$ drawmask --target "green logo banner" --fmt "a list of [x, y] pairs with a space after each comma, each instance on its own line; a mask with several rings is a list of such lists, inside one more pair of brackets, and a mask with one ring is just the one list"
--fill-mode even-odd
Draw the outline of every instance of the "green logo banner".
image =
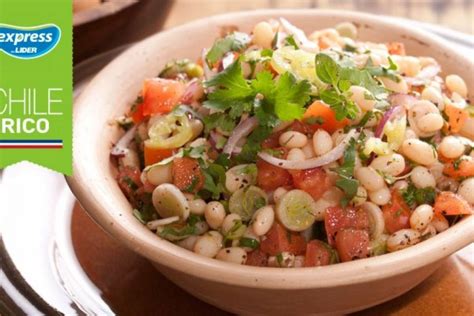
[[70, 0], [0, 0], [0, 168], [25, 160], [38, 164], [68, 175], [72, 174], [72, 4]]

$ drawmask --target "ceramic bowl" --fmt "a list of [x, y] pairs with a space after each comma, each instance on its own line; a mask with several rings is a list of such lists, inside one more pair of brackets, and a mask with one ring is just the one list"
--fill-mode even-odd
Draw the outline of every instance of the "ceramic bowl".
[[120, 137], [120, 131], [111, 122], [126, 111], [140, 90], [144, 78], [156, 76], [167, 61], [177, 58], [198, 58], [203, 47], [209, 47], [217, 36], [222, 26], [235, 25], [244, 31], [249, 31], [257, 22], [271, 18], [284, 17], [307, 32], [331, 26], [343, 21], [350, 21], [357, 25], [361, 39], [377, 42], [403, 41], [409, 54], [434, 56], [443, 66], [443, 74], [456, 73], [464, 77], [472, 92], [474, 88], [474, 65], [467, 57], [439, 38], [386, 18], [352, 12], [297, 10], [265, 10], [234, 13], [203, 19], [157, 34], [137, 44], [118, 57], [96, 76], [77, 101], [74, 110], [74, 175], [68, 179], [69, 185], [82, 205], [100, 226], [122, 243], [152, 261], [158, 270], [175, 283], [190, 293], [207, 302], [230, 312], [241, 314], [268, 314], [272, 315], [346, 313], [366, 308], [398, 296], [414, 287], [435, 271], [446, 257], [474, 241], [474, 217], [470, 216], [437, 236], [405, 250], [383, 256], [323, 267], [292, 269], [265, 268], [235, 265], [200, 256], [159, 238], [133, 217], [130, 204], [120, 190], [114, 178], [115, 170], [109, 159], [109, 152], [113, 143]]

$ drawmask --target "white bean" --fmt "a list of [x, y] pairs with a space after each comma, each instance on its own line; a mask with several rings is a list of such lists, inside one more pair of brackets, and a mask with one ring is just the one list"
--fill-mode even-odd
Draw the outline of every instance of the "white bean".
[[452, 136], [447, 136], [442, 139], [442, 140], [438, 148], [441, 154], [445, 157], [450, 159], [454, 159], [460, 157], [464, 152], [465, 151], [465, 147], [463, 143], [458, 137]]
[[228, 215], [227, 215], [224, 220], [223, 220], [221, 229], [223, 234], [225, 235], [226, 234], [235, 226], [235, 223], [242, 220], [240, 216], [238, 214], [232, 213]]
[[356, 26], [352, 23], [348, 22], [343, 22], [336, 25], [335, 30], [340, 34], [338, 35], [352, 39], [356, 39], [357, 37], [357, 30]]
[[464, 198], [468, 203], [473, 204], [474, 204], [474, 178], [468, 178], [461, 182], [457, 192], [460, 196]]
[[405, 160], [403, 156], [399, 154], [388, 154], [390, 155], [379, 156], [372, 161], [370, 165], [374, 169], [393, 176], [397, 176], [405, 170]]
[[193, 249], [195, 253], [211, 258], [215, 257], [217, 254], [220, 248], [220, 246], [217, 241], [213, 236], [209, 235], [205, 235], [198, 237], [197, 241], [196, 241]]
[[124, 156], [119, 158], [121, 165], [126, 166], [128, 166], [134, 168], [139, 168], [140, 166], [140, 162], [138, 154], [136, 151], [130, 148], [125, 152]]
[[273, 193], [273, 200], [275, 204], [279, 202], [283, 195], [287, 193], [289, 191], [283, 187], [278, 187]]
[[404, 189], [408, 188], [408, 182], [404, 180], [398, 180], [400, 181], [396, 181], [393, 185], [392, 188], [393, 188], [400, 191], [400, 190], [404, 190]]
[[179, 216], [182, 220], [186, 220], [190, 212], [189, 208], [189, 204], [184, 195], [174, 184], [165, 183], [160, 185], [155, 188], [152, 194], [152, 202], [157, 212], [162, 218], [166, 218], [175, 216]]
[[366, 202], [368, 195], [367, 190], [362, 186], [358, 186], [356, 195], [354, 197], [352, 200], [352, 203], [356, 206], [358, 206]]
[[356, 103], [360, 108], [361, 110], [365, 112], [371, 110], [372, 110], [375, 105], [376, 102], [374, 97], [370, 91], [363, 87], [359, 86], [351, 86], [349, 90], [351, 94], [350, 99]]
[[446, 76], [445, 81], [447, 87], [451, 92], [455, 92], [462, 96], [465, 100], [467, 97], [468, 90], [465, 82], [460, 76], [453, 74], [451, 75]]
[[397, 75], [399, 81], [397, 82], [389, 78], [385, 77], [380, 77], [378, 78], [383, 84], [387, 89], [397, 93], [401, 93], [404, 94], [408, 93], [408, 86], [406, 82], [402, 77]]
[[428, 113], [417, 120], [417, 127], [423, 132], [429, 133], [434, 132], [439, 130], [443, 127], [444, 123], [444, 121], [441, 115], [436, 113]]
[[193, 235], [190, 236], [177, 242], [177, 245], [188, 250], [193, 251], [197, 240], [200, 237]]
[[376, 172], [373, 168], [369, 167], [361, 167], [355, 171], [355, 176], [368, 191], [375, 191], [381, 189], [386, 186], [384, 180], [380, 174]]
[[330, 134], [324, 130], [320, 129], [318, 129], [313, 135], [312, 142], [313, 140], [313, 149], [316, 155], [319, 156], [324, 154], [330, 151], [333, 147], [333, 140]]
[[210, 201], [207, 205], [204, 213], [206, 221], [209, 225], [210, 227], [214, 229], [218, 229], [222, 224], [224, 220], [226, 213], [224, 206], [219, 202], [215, 201]]
[[223, 241], [224, 237], [223, 236], [220, 232], [213, 230], [214, 231], [210, 231], [206, 232], [206, 234], [214, 238], [219, 245], [219, 247], [222, 247], [223, 245]]
[[392, 58], [394, 61], [399, 67], [399, 72], [405, 75], [410, 77], [414, 77], [418, 74], [421, 69], [421, 64], [418, 58], [411, 56], [407, 56], [393, 55]]
[[469, 140], [474, 141], [474, 118], [470, 117], [468, 117], [465, 122], [460, 131], [459, 134], [465, 137], [471, 139]]
[[238, 165], [231, 168], [226, 172], [225, 185], [228, 191], [232, 193], [240, 189], [252, 184], [254, 180], [254, 176], [252, 174], [244, 172], [249, 165], [247, 164], [241, 164], [243, 165]]
[[442, 163], [438, 161], [428, 167], [431, 173], [435, 179], [436, 183], [437, 182], [445, 176], [443, 175], [444, 163], [443, 165]]
[[420, 140], [416, 139], [408, 139], [403, 142], [401, 147], [403, 154], [413, 161], [419, 164], [427, 166], [431, 165], [437, 161], [437, 153], [435, 149], [429, 144]]
[[401, 229], [390, 236], [387, 240], [387, 251], [392, 252], [403, 249], [416, 244], [421, 241], [421, 235], [418, 231], [411, 229]]
[[384, 187], [375, 191], [369, 191], [368, 196], [369, 194], [369, 199], [374, 203], [381, 206], [386, 204], [390, 202], [391, 196], [390, 190], [385, 186]]
[[302, 133], [294, 131], [287, 131], [280, 135], [279, 141], [280, 145], [289, 148], [300, 148], [304, 147], [307, 143], [308, 140], [306, 136]]
[[288, 151], [287, 160], [294, 161], [304, 161], [306, 158], [305, 153], [299, 148], [292, 148], [289, 152]]
[[438, 233], [442, 232], [449, 228], [449, 223], [447, 219], [444, 216], [440, 215], [435, 215], [431, 222], [431, 225], [433, 225]]
[[237, 264], [243, 264], [245, 263], [247, 258], [247, 254], [245, 250], [243, 248], [239, 247], [227, 247], [229, 248], [224, 248], [220, 250], [217, 254], [216, 259], [223, 261], [224, 261]]
[[205, 233], [209, 230], [209, 226], [206, 221], [200, 221], [195, 224], [195, 234], [200, 235], [204, 234]]
[[149, 183], [153, 184], [153, 185], [157, 186], [164, 183], [171, 183], [172, 181], [172, 169], [171, 164], [168, 164], [164, 165], [159, 165], [151, 167], [146, 173], [146, 177]]
[[422, 166], [418, 166], [414, 168], [413, 169], [410, 176], [410, 177], [415, 187], [420, 188], [433, 187], [433, 189], [436, 185], [436, 181], [435, 178], [428, 169]]
[[431, 102], [436, 105], [441, 110], [445, 109], [444, 108], [444, 101], [442, 96], [439, 90], [433, 87], [429, 86], [422, 91], [421, 97], [423, 100], [427, 100]]
[[424, 240], [425, 240], [432, 237], [436, 235], [437, 232], [435, 227], [431, 224], [428, 224], [424, 230], [420, 232], [422, 233], [421, 234]]
[[257, 45], [263, 48], [271, 48], [271, 46], [273, 39], [274, 35], [273, 30], [271, 26], [268, 22], [260, 22], [254, 26], [253, 33], [253, 42]]
[[262, 236], [266, 234], [270, 229], [273, 225], [275, 216], [273, 207], [268, 205], [261, 208], [256, 211], [253, 217], [252, 228], [254, 233], [258, 236]]
[[190, 212], [193, 214], [199, 215], [203, 215], [205, 211], [207, 205], [205, 201], [201, 199], [194, 199], [196, 200], [189, 201]]
[[433, 208], [430, 205], [426, 204], [422, 204], [417, 207], [413, 212], [410, 217], [410, 224], [411, 228], [421, 231], [426, 228], [433, 218], [434, 214]]
[[305, 158], [308, 159], [312, 158], [316, 155], [314, 151], [313, 146], [311, 142], [308, 142], [302, 149], [305, 155]]

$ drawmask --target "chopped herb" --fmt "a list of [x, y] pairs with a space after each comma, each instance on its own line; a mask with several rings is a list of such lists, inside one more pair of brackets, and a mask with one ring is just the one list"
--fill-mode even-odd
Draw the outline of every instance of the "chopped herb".
[[283, 257], [282, 253], [278, 253], [276, 256], [276, 259], [279, 266], [282, 266], [283, 262]]
[[355, 149], [356, 142], [354, 138], [352, 138], [349, 143], [349, 145], [344, 153], [344, 160], [342, 165], [335, 170], [340, 178], [336, 182], [336, 186], [340, 188], [345, 193], [345, 197], [341, 200], [341, 204], [344, 208], [355, 196], [359, 185], [359, 181], [353, 178], [353, 174], [355, 166], [355, 161], [356, 147]]
[[203, 217], [200, 216], [195, 214], [190, 214], [187, 220], [188, 225], [193, 226], [194, 226], [198, 223], [204, 221]]
[[249, 136], [246, 143], [244, 145], [240, 154], [236, 158], [238, 162], [247, 163], [251, 162], [255, 162], [257, 154], [261, 149], [261, 144], [263, 140], [267, 138], [270, 134], [272, 130], [270, 127], [262, 126], [258, 126]]
[[125, 176], [122, 178], [123, 180], [127, 185], [130, 189], [134, 191], [138, 189], [138, 185], [129, 177], [127, 176]]
[[264, 57], [272, 57], [273, 55], [273, 50], [271, 49], [262, 49], [260, 53], [261, 56]]
[[310, 116], [304, 120], [305, 122], [306, 123], [312, 125], [316, 124], [320, 125], [324, 124], [324, 118], [320, 116]]
[[367, 111], [364, 115], [359, 123], [355, 126], [356, 128], [365, 127], [365, 126], [369, 120], [370, 121], [375, 116], [373, 111]]
[[201, 170], [204, 176], [204, 185], [202, 190], [198, 192], [199, 196], [206, 198], [213, 197], [211, 198], [217, 201], [222, 193], [226, 192], [225, 185], [225, 178], [226, 180], [225, 171], [226, 171], [224, 167], [220, 165], [212, 162], [209, 166], [202, 168], [204, 166], [201, 166]]
[[299, 49], [299, 47], [296, 42], [293, 35], [290, 35], [286, 37], [284, 41], [284, 45], [287, 46], [291, 46], [295, 48], [295, 49]]
[[254, 250], [258, 248], [260, 244], [258, 240], [252, 238], [242, 237], [239, 242], [239, 246], [244, 247], [246, 247]]
[[250, 37], [246, 34], [241, 32], [235, 32], [228, 35], [223, 38], [216, 40], [214, 44], [207, 54], [206, 59], [207, 62], [211, 67], [218, 61], [227, 53], [231, 51], [237, 52], [241, 51], [248, 45], [250, 41]]
[[142, 96], [138, 96], [135, 100], [131, 107], [130, 111], [133, 113], [137, 110], [137, 106], [143, 103], [143, 101], [144, 101]]
[[411, 182], [406, 189], [402, 191], [402, 196], [406, 203], [412, 208], [417, 205], [424, 204], [433, 204], [436, 196], [435, 188], [431, 187], [421, 188], [416, 188]]
[[240, 220], [234, 220], [234, 224], [230, 230], [225, 234], [224, 239], [227, 240], [234, 240], [238, 239], [244, 234], [247, 227], [243, 224], [242, 220], [238, 219]]

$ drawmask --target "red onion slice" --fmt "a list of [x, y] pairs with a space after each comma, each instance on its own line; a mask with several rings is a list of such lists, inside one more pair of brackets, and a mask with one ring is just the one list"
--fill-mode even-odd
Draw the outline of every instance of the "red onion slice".
[[402, 105], [398, 105], [391, 108], [387, 111], [384, 114], [376, 129], [374, 133], [374, 137], [381, 138], [386, 123], [394, 118], [398, 115], [402, 113], [404, 113], [404, 109]]
[[204, 92], [203, 88], [200, 82], [197, 78], [193, 79], [187, 83], [185, 90], [181, 98], [181, 103], [186, 104], [191, 104], [195, 101], [199, 100], [202, 96]]
[[121, 157], [126, 155], [129, 150], [128, 148], [132, 140], [134, 139], [137, 126], [134, 126], [125, 133], [119, 140], [115, 145], [111, 151], [111, 155]]
[[284, 30], [289, 34], [294, 36], [294, 39], [301, 45], [299, 45], [301, 49], [311, 52], [316, 53], [319, 51], [318, 45], [316, 43], [309, 40], [303, 30], [302, 30], [298, 28], [292, 24], [287, 20], [283, 18], [280, 18], [280, 22]]
[[239, 123], [237, 127], [234, 129], [227, 142], [223, 149], [223, 153], [230, 155], [241, 138], [248, 136], [257, 126], [258, 125], [258, 121], [256, 117], [251, 117]]
[[322, 166], [330, 163], [337, 160], [342, 157], [347, 146], [351, 138], [357, 137], [359, 133], [353, 128], [346, 136], [340, 144], [339, 144], [330, 151], [322, 156], [302, 161], [293, 161], [277, 158], [265, 152], [258, 153], [259, 157], [272, 165], [286, 169], [301, 170], [314, 168]]

